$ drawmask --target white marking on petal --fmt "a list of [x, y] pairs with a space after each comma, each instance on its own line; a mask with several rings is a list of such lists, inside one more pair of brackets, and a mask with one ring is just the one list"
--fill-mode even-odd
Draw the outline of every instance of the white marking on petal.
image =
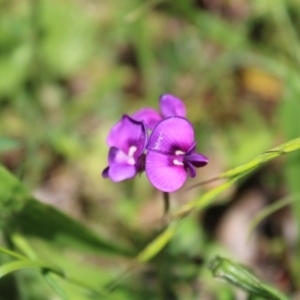
[[176, 150], [175, 153], [175, 155], [185, 155], [186, 153], [180, 150]]
[[159, 135], [158, 139], [155, 143], [154, 150], [159, 150], [160, 148], [161, 140], [162, 142], [163, 138], [164, 131], [161, 131]]
[[135, 159], [132, 157], [128, 157], [127, 163], [130, 165], [135, 165]]
[[176, 159], [174, 161], [173, 159], [173, 164], [176, 165], [180, 166], [184, 166], [184, 163]]
[[129, 148], [128, 155], [129, 157], [133, 157], [134, 153], [136, 152], [137, 148], [136, 146], [132, 146]]

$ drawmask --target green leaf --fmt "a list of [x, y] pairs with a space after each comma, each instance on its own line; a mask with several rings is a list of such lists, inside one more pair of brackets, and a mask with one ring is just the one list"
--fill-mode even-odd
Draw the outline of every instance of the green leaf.
[[264, 298], [269, 299], [287, 300], [287, 297], [279, 292], [273, 288], [263, 283], [245, 268], [238, 264], [226, 258], [216, 257], [211, 261], [209, 266], [214, 276], [222, 279], [237, 287], [238, 287], [246, 291], [250, 294], [255, 294]]
[[75, 247], [82, 250], [113, 255], [131, 255], [131, 251], [104, 239], [100, 237], [70, 217], [59, 211], [55, 208], [40, 202], [33, 198], [19, 180], [2, 167], [0, 165], [0, 227], [5, 228], [11, 232], [19, 232], [24, 236], [31, 236], [38, 237], [45, 240], [50, 241], [57, 245], [71, 247]]
[[[85, 282], [76, 278], [71, 275], [72, 271], [68, 270], [68, 274], [64, 271], [60, 274], [56, 273], [56, 275], [60, 275], [66, 281], [74, 285], [82, 288], [92, 296], [98, 297], [98, 295], [102, 299], [116, 299], [110, 297], [106, 292], [98, 288], [98, 285], [95, 287], [89, 280]], [[11, 236], [13, 244], [17, 247], [24, 253], [33, 261], [39, 260], [37, 255], [34, 250], [24, 237], [18, 234], [14, 234]], [[42, 269], [42, 274], [45, 280], [56, 293], [64, 300], [68, 300], [69, 297], [66, 293], [60, 286], [55, 278], [49, 269]], [[62, 269], [61, 262], [56, 262]], [[79, 270], [81, 271], [80, 275], [82, 275], [82, 265]], [[49, 255], [51, 258], [53, 261], [53, 255]], [[99, 269], [97, 274], [100, 275]], [[69, 268], [64, 268], [65, 271]]]
[[44, 269], [52, 272], [60, 276], [64, 277], [64, 274], [62, 270], [55, 266], [47, 262], [40, 260], [20, 260], [8, 263], [7, 263], [1, 266], [0, 269], [0, 278], [12, 272], [23, 269], [28, 268], [33, 268]]
[[137, 260], [141, 263], [147, 262], [148, 261], [157, 254], [160, 250], [164, 248], [167, 243], [168, 243], [175, 233], [175, 229], [173, 226], [168, 228], [164, 231], [155, 239], [155, 243], [152, 243], [148, 244], [146, 248], [142, 251], [140, 253], [137, 258]]
[[[300, 121], [297, 113], [300, 109], [299, 96], [300, 96], [299, 79], [300, 79], [298, 73], [293, 74], [289, 74], [287, 78], [287, 86], [286, 91], [284, 97], [281, 102], [279, 109], [281, 121], [284, 133], [287, 138], [294, 138], [300, 134]], [[287, 183], [288, 188], [291, 194], [298, 195], [297, 200], [292, 203], [293, 209], [294, 218], [297, 223], [298, 228], [300, 224], [300, 198], [299, 200], [300, 191], [299, 180], [298, 180], [300, 173], [300, 153], [294, 153], [290, 155], [286, 161], [284, 170], [283, 171], [285, 175]], [[297, 251], [299, 255], [300, 252], [300, 236], [298, 231]]]
[[2, 253], [10, 256], [17, 259], [26, 259], [26, 257], [21, 255], [20, 254], [5, 248], [1, 247], [0, 248], [0, 252], [2, 252]]
[[54, 279], [52, 274], [48, 271], [43, 271], [43, 275], [46, 281], [53, 290], [60, 296], [62, 300], [68, 300], [70, 299], [66, 293], [64, 291], [57, 283]]

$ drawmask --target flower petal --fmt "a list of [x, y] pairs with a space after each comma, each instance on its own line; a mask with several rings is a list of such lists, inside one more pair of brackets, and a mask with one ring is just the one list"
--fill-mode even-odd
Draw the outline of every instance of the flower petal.
[[102, 177], [105, 178], [109, 178], [109, 166], [105, 168], [102, 172]]
[[134, 178], [137, 173], [135, 166], [126, 164], [121, 164], [115, 163], [117, 164], [113, 164], [109, 167], [108, 174], [109, 177], [112, 181], [117, 182], [127, 179]]
[[135, 146], [137, 147], [135, 154], [136, 157], [142, 154], [145, 148], [147, 141], [147, 133], [145, 125], [141, 122], [135, 120], [126, 115], [124, 115], [120, 121], [112, 128], [108, 135], [107, 140], [107, 144], [111, 147], [115, 147], [121, 149], [124, 153], [128, 154], [130, 147]]
[[127, 164], [134, 165], [135, 163], [134, 158], [127, 155], [121, 150], [115, 147], [111, 147], [109, 150], [108, 159], [109, 166], [110, 166], [117, 163], [118, 164]]
[[194, 153], [196, 149], [197, 142], [195, 141], [194, 141], [190, 148], [188, 150], [186, 154], [187, 155]]
[[201, 154], [196, 153], [192, 153], [194, 154], [185, 155], [184, 159], [186, 162], [190, 162], [192, 164], [196, 167], [201, 167], [205, 166], [208, 162], [209, 161], [207, 157]]
[[161, 98], [159, 99], [160, 103], [160, 108], [161, 112], [164, 117], [178, 116], [185, 117], [186, 115], [186, 109], [184, 103], [178, 98], [170, 94], [165, 94], [159, 97]]
[[163, 153], [174, 154], [185, 154], [190, 148], [193, 144], [194, 140], [194, 132], [193, 127], [190, 122], [186, 119], [181, 117], [170, 117], [160, 121], [154, 129], [149, 139], [149, 142], [147, 148], [150, 150], [159, 152]]
[[162, 118], [160, 114], [155, 110], [151, 108], [145, 108], [138, 111], [131, 116], [133, 119], [138, 121], [142, 121], [145, 123], [146, 127], [152, 130], [155, 126]]
[[190, 177], [194, 178], [196, 175], [196, 169], [194, 165], [193, 167], [193, 164], [187, 161], [186, 164], [187, 169], [189, 173]]
[[148, 151], [146, 158], [146, 173], [150, 182], [158, 189], [165, 192], [172, 192], [178, 190], [184, 183], [187, 177], [187, 173], [183, 165], [177, 165], [173, 162], [176, 157], [175, 155], [168, 155], [152, 151]]

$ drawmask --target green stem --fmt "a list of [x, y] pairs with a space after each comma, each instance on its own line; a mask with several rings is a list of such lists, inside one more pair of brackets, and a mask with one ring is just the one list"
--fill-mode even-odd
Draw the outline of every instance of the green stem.
[[288, 297], [277, 290], [269, 286], [262, 284], [264, 285], [262, 285], [264, 289], [268, 291], [270, 294], [274, 296], [274, 299], [283, 300], [289, 300], [289, 298]]
[[37, 255], [36, 254], [28, 243], [20, 234], [16, 233], [14, 233], [13, 235], [12, 233], [11, 239], [14, 245], [28, 257], [27, 257], [33, 260], [38, 259]]
[[169, 193], [165, 192], [163, 192], [164, 209], [164, 217], [166, 217], [168, 215], [170, 207], [170, 198]]
[[45, 269], [54, 273], [60, 276], [64, 277], [64, 275], [63, 271], [55, 266], [44, 261], [38, 260], [20, 260], [12, 262], [11, 262], [1, 266], [0, 269], [0, 278], [12, 272], [20, 269], [29, 268], [34, 268]]
[[20, 260], [25, 259], [26, 259], [26, 257], [19, 254], [15, 252], [5, 248], [1, 247], [0, 248], [0, 252], [1, 252], [12, 257]]

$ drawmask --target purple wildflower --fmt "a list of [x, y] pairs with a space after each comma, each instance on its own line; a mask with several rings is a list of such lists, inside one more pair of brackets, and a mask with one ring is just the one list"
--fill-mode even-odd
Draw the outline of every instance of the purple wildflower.
[[132, 115], [132, 118], [139, 121], [143, 121], [146, 125], [147, 128], [152, 130], [158, 122], [165, 118], [173, 116], [177, 116], [186, 117], [186, 109], [184, 103], [178, 98], [170, 94], [165, 94], [160, 96], [159, 103], [160, 101], [160, 108], [161, 114], [155, 110], [151, 108], [145, 108], [138, 111]]
[[107, 143], [109, 147], [108, 162], [109, 166], [101, 173], [104, 178], [109, 178], [113, 181], [116, 182], [135, 177], [137, 173], [144, 170], [144, 157], [143, 153], [147, 143], [147, 131], [144, 123], [135, 120], [126, 115], [124, 115], [120, 121], [112, 128], [107, 138]]
[[158, 123], [151, 134], [147, 148], [148, 152], [146, 156], [146, 163], [145, 167], [147, 176], [150, 181], [156, 188], [165, 192], [172, 192], [180, 188], [184, 183], [187, 178], [188, 172], [191, 177], [196, 177], [196, 167], [204, 167], [208, 162], [208, 158], [201, 154], [196, 153], [196, 143], [194, 140], [194, 130], [192, 124], [185, 118], [176, 116], [167, 118]]

